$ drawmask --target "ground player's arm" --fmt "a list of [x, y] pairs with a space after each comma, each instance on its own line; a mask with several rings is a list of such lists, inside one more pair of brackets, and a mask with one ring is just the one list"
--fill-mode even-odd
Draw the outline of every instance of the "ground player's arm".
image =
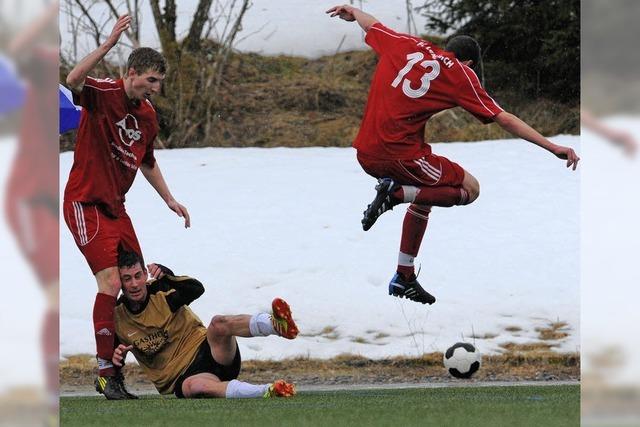
[[516, 116], [510, 113], [503, 111], [494, 117], [494, 121], [501, 127], [512, 134], [535, 144], [545, 149], [553, 154], [560, 159], [567, 160], [567, 167], [571, 167], [575, 170], [580, 159], [573, 149], [555, 144], [550, 141], [526, 123]]
[[186, 207], [177, 202], [172, 195], [164, 178], [157, 162], [157, 160], [152, 167], [144, 163], [141, 164], [140, 169], [146, 179], [150, 184], [158, 193], [170, 209], [174, 211], [178, 216], [185, 219], [185, 228], [190, 227], [190, 217]]
[[162, 285], [166, 286], [167, 290], [173, 290], [173, 292], [168, 292], [166, 298], [167, 303], [172, 312], [175, 312], [184, 305], [188, 305], [201, 296], [204, 292], [204, 286], [198, 280], [185, 276], [171, 276], [167, 275], [162, 280]]
[[127, 353], [133, 349], [133, 345], [127, 346], [123, 344], [118, 344], [114, 351], [112, 358], [112, 362], [115, 366], [120, 367], [124, 366]]
[[71, 90], [77, 93], [81, 92], [87, 76], [106, 55], [117, 43], [122, 33], [128, 29], [132, 18], [128, 15], [122, 15], [117, 21], [110, 35], [105, 42], [79, 62], [71, 71], [67, 76], [66, 83]]
[[340, 6], [336, 6], [326, 11], [331, 17], [339, 16], [342, 19], [349, 22], [357, 21], [357, 22], [366, 33], [369, 30], [371, 26], [378, 22], [380, 22], [374, 17], [366, 13], [359, 9], [349, 5], [344, 5]]

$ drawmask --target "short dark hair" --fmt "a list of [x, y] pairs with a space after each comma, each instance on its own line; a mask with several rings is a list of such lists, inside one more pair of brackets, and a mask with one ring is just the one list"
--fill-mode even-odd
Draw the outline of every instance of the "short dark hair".
[[465, 35], [458, 35], [452, 37], [447, 41], [445, 49], [446, 50], [453, 53], [459, 61], [463, 61], [472, 60], [474, 66], [480, 63], [481, 50], [477, 41], [472, 37]]
[[128, 268], [134, 266], [139, 263], [144, 270], [143, 261], [140, 255], [135, 252], [131, 251], [127, 251], [121, 250], [118, 254], [118, 268]]
[[159, 52], [151, 48], [146, 47], [142, 47], [133, 50], [128, 58], [127, 66], [127, 70], [133, 68], [136, 72], [143, 73], [150, 70], [165, 74], [167, 66], [165, 57]]
[[454, 53], [455, 57], [460, 61], [473, 60], [471, 67], [479, 78], [482, 84], [484, 84], [484, 74], [480, 44], [472, 37], [465, 35], [456, 35], [458, 36], [453, 36], [446, 42], [445, 50]]

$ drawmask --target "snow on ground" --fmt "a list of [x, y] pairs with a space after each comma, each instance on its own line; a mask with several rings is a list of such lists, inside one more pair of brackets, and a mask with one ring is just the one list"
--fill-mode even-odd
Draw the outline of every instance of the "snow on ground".
[[[193, 276], [205, 283], [206, 293], [191, 306], [206, 324], [213, 314], [253, 313], [269, 309], [272, 297], [281, 296], [290, 302], [303, 335], [291, 342], [273, 337], [240, 340], [244, 359], [275, 359], [292, 356], [331, 357], [345, 352], [375, 358], [440, 351], [475, 332], [479, 349], [486, 353], [496, 352], [500, 343], [535, 341], [536, 329], [556, 320], [568, 322], [571, 336], [557, 345], [560, 351], [579, 351], [579, 173], [565, 169], [563, 162], [541, 149], [518, 139], [475, 143], [436, 144], [433, 151], [457, 161], [480, 179], [482, 196], [472, 206], [434, 209], [418, 261], [422, 264], [421, 283], [439, 299], [432, 307], [387, 296], [387, 283], [395, 271], [404, 206], [385, 214], [368, 233], [360, 228], [361, 213], [374, 195], [374, 180], [361, 171], [351, 148], [261, 149], [207, 148], [157, 151], [157, 159], [176, 198], [190, 209], [193, 227], [187, 231], [140, 175], [129, 193], [127, 205], [147, 260], [166, 264], [179, 273]], [[61, 355], [94, 352], [91, 316], [96, 287], [91, 273], [65, 225], [61, 223]], [[73, 154], [61, 154], [61, 186], [66, 182]], [[558, 136], [552, 140], [578, 148], [578, 136]], [[519, 332], [504, 331], [510, 325], [523, 329]]]

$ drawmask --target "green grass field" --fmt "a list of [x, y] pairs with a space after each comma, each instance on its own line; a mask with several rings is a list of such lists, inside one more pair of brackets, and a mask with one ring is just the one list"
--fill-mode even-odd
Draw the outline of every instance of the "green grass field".
[[136, 401], [107, 401], [100, 397], [62, 397], [60, 413], [62, 426], [108, 426], [112, 425], [135, 426], [358, 426], [490, 426], [578, 426], [580, 422], [580, 387], [571, 385], [563, 386], [467, 387], [463, 388], [389, 389], [324, 392], [304, 392], [291, 399], [275, 399], [227, 400], [221, 399], [181, 400], [156, 396], [146, 396]]

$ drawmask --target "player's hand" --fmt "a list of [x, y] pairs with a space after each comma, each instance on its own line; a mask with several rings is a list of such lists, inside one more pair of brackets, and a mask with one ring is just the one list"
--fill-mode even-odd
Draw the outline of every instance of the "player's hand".
[[175, 212], [178, 216], [185, 219], [185, 228], [189, 228], [190, 226], [190, 217], [188, 212], [186, 208], [175, 200], [170, 200], [167, 204], [169, 208]]
[[122, 367], [123, 365], [124, 359], [125, 359], [128, 352], [133, 349], [133, 345], [126, 346], [122, 344], [120, 344], [114, 351], [113, 357], [112, 358], [112, 362], [115, 366]]
[[114, 26], [111, 33], [107, 39], [107, 43], [112, 47], [116, 45], [120, 38], [123, 32], [124, 32], [130, 28], [130, 24], [132, 19], [130, 15], [126, 14], [119, 17]]
[[165, 273], [164, 273], [159, 265], [154, 263], [151, 263], [147, 265], [148, 274], [150, 278], [155, 279], [160, 279], [165, 276]]
[[576, 170], [578, 163], [580, 159], [572, 148], [562, 146], [558, 146], [553, 150], [553, 154], [560, 159], [567, 160], [566, 166], [567, 168], [572, 167], [573, 170]]
[[341, 6], [336, 6], [326, 11], [327, 14], [331, 14], [330, 17], [338, 16], [342, 19], [346, 21], [351, 22], [355, 21], [356, 19], [353, 13], [354, 7], [347, 5], [343, 5]]

